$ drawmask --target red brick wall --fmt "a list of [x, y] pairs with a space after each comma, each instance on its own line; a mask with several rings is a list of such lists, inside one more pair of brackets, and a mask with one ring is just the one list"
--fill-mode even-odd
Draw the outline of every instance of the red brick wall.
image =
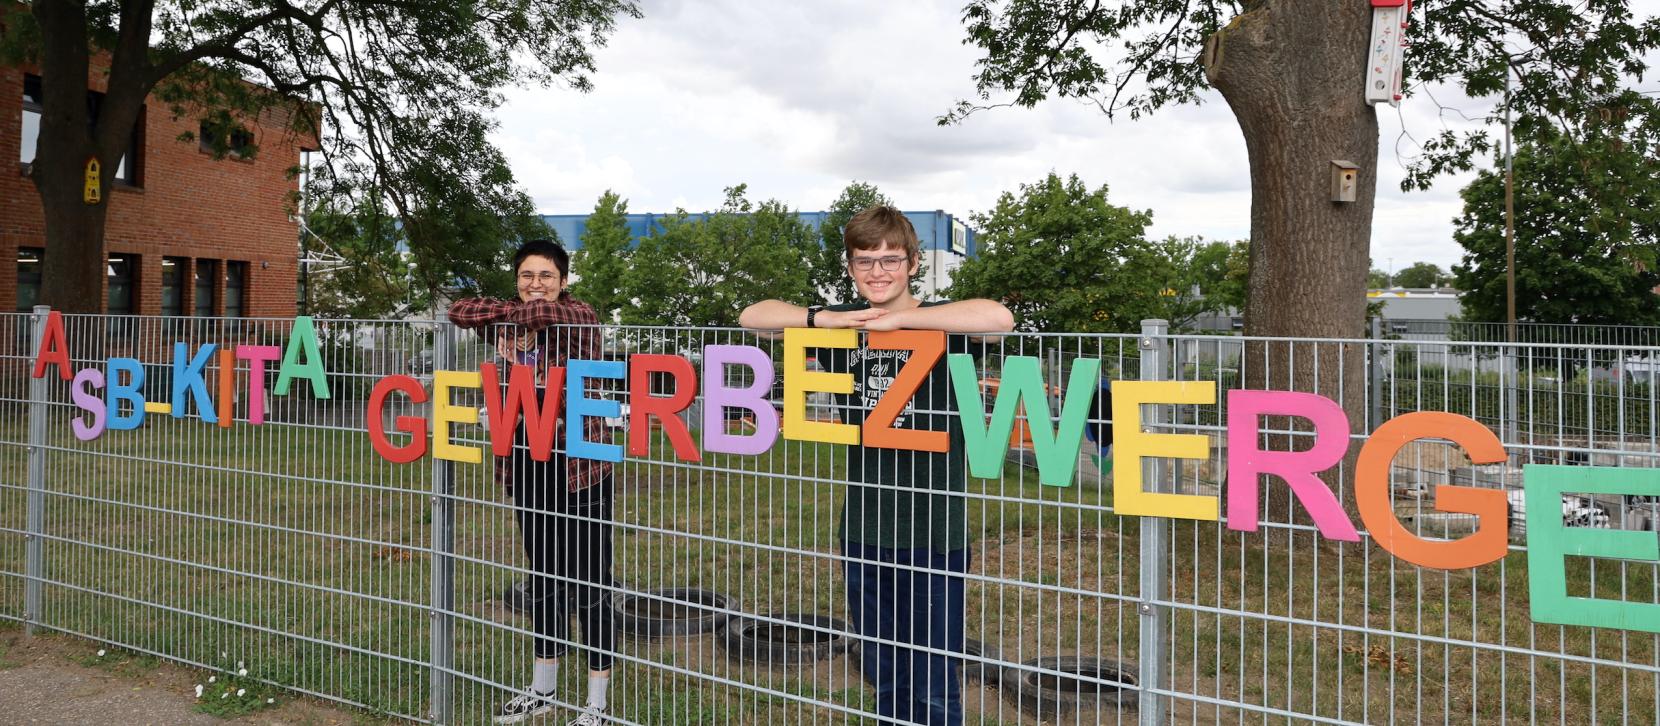
[[[257, 121], [244, 121], [259, 149], [254, 159], [215, 158], [199, 149], [198, 141], [178, 141], [180, 134], [199, 132], [200, 116], [173, 117], [167, 106], [151, 98], [141, 120], [139, 187], [114, 184], [105, 193], [108, 204], [106, 248], [109, 253], [137, 254], [142, 258], [136, 275], [133, 312], [145, 315], [160, 314], [162, 257], [219, 260], [214, 306], [216, 315], [222, 313], [225, 261], [246, 261], [248, 270], [243, 315], [285, 317], [295, 315], [299, 225], [289, 220], [290, 198], [298, 185], [288, 172], [299, 163], [302, 148], [316, 147], [312, 138], [301, 138], [287, 129], [287, 118], [271, 113]], [[35, 69], [0, 67], [0, 311], [16, 310], [16, 252], [19, 247], [46, 247], [39, 197], [19, 158], [24, 75]], [[186, 268], [180, 277], [183, 314], [193, 312], [193, 272]], [[103, 72], [93, 70], [93, 89], [102, 90]]]

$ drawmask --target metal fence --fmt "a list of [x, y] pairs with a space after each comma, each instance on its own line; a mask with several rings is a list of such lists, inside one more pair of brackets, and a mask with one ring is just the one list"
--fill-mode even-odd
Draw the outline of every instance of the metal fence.
[[[987, 411], [1005, 363], [1019, 355], [1038, 359], [1051, 392], [1050, 422], [1018, 418], [999, 478], [970, 477], [964, 498], [972, 555], [966, 576], [964, 705], [969, 723], [1509, 722], [1660, 724], [1660, 635], [1648, 631], [1540, 624], [1530, 619], [1521, 466], [1542, 462], [1653, 469], [1659, 456], [1655, 389], [1648, 380], [1596, 376], [1597, 366], [1652, 359], [1657, 347], [1472, 342], [1458, 355], [1409, 340], [1326, 341], [1171, 335], [1155, 320], [1136, 335], [1007, 335], [975, 361]], [[262, 426], [251, 422], [248, 360], [236, 361], [234, 418], [213, 423], [150, 412], [142, 426], [81, 441], [71, 423], [87, 417], [58, 377], [30, 378], [44, 315], [0, 316], [0, 620], [149, 653], [418, 722], [480, 723], [528, 681], [534, 632], [522, 609], [527, 568], [513, 502], [493, 479], [487, 430], [460, 424], [454, 443], [485, 449], [479, 465], [427, 458], [395, 465], [374, 454], [366, 432], [373, 384], [396, 373], [431, 383], [434, 370], [476, 371], [496, 354], [495, 340], [443, 324], [332, 320], [317, 327], [331, 397], [322, 401], [303, 382], [265, 401]], [[622, 624], [609, 713], [619, 723], [837, 723], [880, 720], [859, 668], [845, 593], [837, 519], [847, 490], [847, 446], [782, 439], [760, 454], [703, 453], [695, 463], [676, 456], [663, 433], [653, 431], [647, 455], [629, 455], [615, 469], [613, 606]], [[1077, 454], [1069, 487], [1040, 483], [1038, 447], [1062, 405], [1071, 371], [1092, 359], [1104, 380], [1215, 382], [1216, 403], [1144, 406], [1137, 432], [1198, 435], [1206, 443], [1199, 459], [1145, 458], [1138, 467], [1150, 492], [1225, 496], [1230, 415], [1226, 391], [1249, 388], [1319, 393], [1349, 413], [1349, 452], [1321, 478], [1351, 513], [1356, 451], [1382, 422], [1409, 411], [1438, 410], [1470, 416], [1501, 436], [1509, 460], [1479, 466], [1445, 440], [1409, 443], [1388, 467], [1394, 513], [1411, 533], [1457, 539], [1475, 522], [1435, 510], [1432, 485], [1447, 482], [1512, 491], [1510, 554], [1487, 566], [1443, 572], [1394, 558], [1362, 527], [1358, 543], [1322, 538], [1276, 478], [1259, 487], [1260, 530], [1239, 532], [1221, 521], [1126, 516], [1115, 503], [1113, 460], [1091, 441]], [[174, 343], [284, 346], [294, 321], [63, 316], [73, 368], [102, 368], [112, 356], [144, 360], [145, 401], [168, 401]], [[694, 363], [710, 345], [754, 345], [781, 363], [781, 343], [730, 329], [606, 328], [608, 355], [669, 354]], [[1660, 562], [1574, 557], [1566, 581], [1574, 595], [1660, 604]], [[1563, 514], [1576, 525], [1652, 532], [1655, 503], [1641, 495], [1565, 497]], [[1264, 418], [1262, 444], [1281, 451], [1306, 451], [1317, 437], [1306, 421]], [[707, 421], [735, 434], [769, 423], [736, 411], [705, 418], [703, 391], [682, 417], [703, 443]], [[572, 656], [562, 670], [561, 707], [580, 708], [585, 668]], [[431, 406], [395, 397], [381, 415], [390, 431], [400, 415], [431, 419]], [[1131, 424], [1092, 404], [1085, 430], [1098, 439]], [[834, 401], [813, 396], [807, 416], [833, 421]], [[483, 407], [475, 389], [457, 389], [454, 406]], [[216, 393], [217, 358], [203, 372]], [[732, 385], [755, 383], [734, 366]], [[608, 394], [629, 405], [627, 385]]]
[[[1516, 342], [1571, 345], [1591, 345], [1621, 347], [1652, 347], [1660, 345], [1660, 327], [1627, 325], [1556, 324], [1552, 323], [1518, 322], [1515, 327]], [[1372, 337], [1430, 341], [1509, 342], [1510, 326], [1505, 323], [1467, 321], [1449, 319], [1372, 318]]]

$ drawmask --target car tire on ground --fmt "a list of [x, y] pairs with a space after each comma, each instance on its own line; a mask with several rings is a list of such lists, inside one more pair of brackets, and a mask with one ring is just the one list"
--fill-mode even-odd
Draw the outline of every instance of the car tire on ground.
[[[1017, 704], [1023, 713], [1041, 720], [1082, 710], [1134, 707], [1136, 700], [1132, 688], [1137, 683], [1136, 668], [1132, 665], [1100, 658], [1079, 656], [1050, 656], [1029, 660], [1005, 672], [1002, 692]], [[1046, 671], [1052, 671], [1125, 684], [1121, 686], [1098, 683]]]
[[849, 635], [850, 625], [846, 621], [828, 616], [813, 614], [786, 613], [767, 616], [765, 620], [755, 617], [735, 617], [727, 619], [717, 640], [733, 660], [764, 666], [798, 665], [833, 658], [843, 653], [852, 639]]
[[619, 631], [626, 635], [637, 638], [675, 637], [700, 634], [715, 631], [740, 607], [736, 598], [707, 589], [690, 587], [648, 589], [642, 592], [614, 592], [611, 599]]

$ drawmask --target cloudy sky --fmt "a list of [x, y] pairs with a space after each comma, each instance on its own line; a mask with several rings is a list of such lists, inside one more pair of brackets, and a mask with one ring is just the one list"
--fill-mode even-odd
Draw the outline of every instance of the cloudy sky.
[[[959, 215], [990, 210], [1000, 193], [1041, 179], [1050, 171], [1077, 175], [1092, 188], [1108, 184], [1110, 202], [1154, 212], [1153, 234], [1243, 240], [1249, 234], [1249, 179], [1244, 141], [1224, 102], [1212, 92], [1202, 105], [1169, 108], [1141, 121], [1109, 121], [1093, 107], [1056, 99], [1032, 108], [983, 111], [957, 126], [938, 127], [934, 120], [958, 99], [970, 97], [976, 49], [962, 45], [961, 0], [899, 2], [763, 3], [746, 0], [643, 0], [644, 19], [625, 21], [598, 56], [594, 90], [586, 95], [561, 88], [511, 91], [497, 135], [520, 181], [544, 213], [587, 213], [606, 188], [624, 195], [632, 212], [703, 211], [720, 205], [725, 187], [747, 182], [753, 200], [775, 198], [801, 210], [822, 210], [854, 179], [873, 183], [906, 210], [942, 209]], [[1451, 120], [1421, 94], [1396, 109], [1380, 107], [1379, 185], [1372, 254], [1376, 267], [1399, 269], [1417, 260], [1452, 265], [1461, 253], [1450, 235], [1465, 177], [1445, 178], [1427, 192], [1402, 193], [1398, 188], [1404, 163], [1415, 151], [1411, 136], [1425, 137]], [[1473, 116], [1489, 108], [1441, 89], [1436, 98]]]

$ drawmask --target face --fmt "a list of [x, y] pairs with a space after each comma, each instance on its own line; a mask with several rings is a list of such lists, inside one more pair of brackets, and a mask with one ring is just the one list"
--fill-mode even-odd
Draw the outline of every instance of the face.
[[[848, 262], [848, 272], [854, 281], [859, 294], [873, 306], [879, 306], [909, 297], [909, 281], [918, 269], [916, 261], [908, 259], [904, 248], [885, 244], [874, 250], [852, 250]], [[861, 269], [861, 264], [870, 264], [870, 270]], [[894, 267], [890, 271], [885, 266]]]
[[519, 299], [526, 302], [537, 299], [556, 299], [564, 288], [565, 279], [552, 259], [531, 254], [522, 261], [516, 274], [516, 282]]

